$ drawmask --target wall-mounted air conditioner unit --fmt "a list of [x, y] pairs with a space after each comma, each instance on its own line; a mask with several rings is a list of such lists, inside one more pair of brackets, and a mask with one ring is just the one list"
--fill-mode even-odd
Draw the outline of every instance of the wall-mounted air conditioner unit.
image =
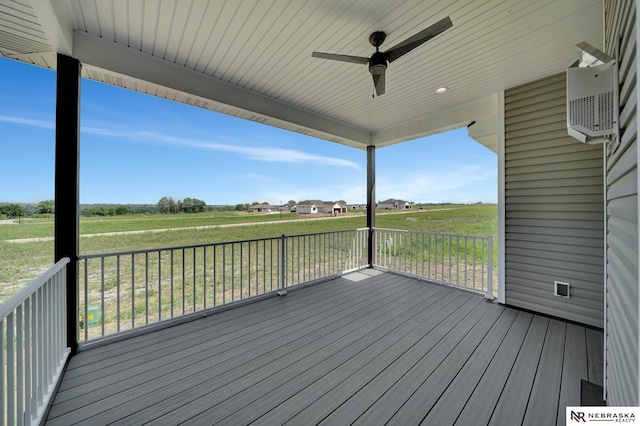
[[617, 65], [616, 60], [590, 45], [584, 42], [577, 45], [582, 51], [582, 57], [566, 69], [567, 91], [567, 122], [568, 134], [584, 143], [592, 144], [610, 141], [618, 132], [618, 94]]

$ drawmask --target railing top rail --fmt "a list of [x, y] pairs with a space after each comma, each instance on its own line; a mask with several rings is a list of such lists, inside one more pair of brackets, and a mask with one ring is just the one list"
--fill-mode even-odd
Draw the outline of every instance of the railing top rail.
[[[174, 250], [199, 248], [204, 247], [213, 247], [225, 245], [274, 240], [278, 240], [282, 236], [276, 236], [272, 237], [267, 237], [251, 239], [228, 241], [212, 243], [197, 244], [182, 246], [174, 246], [135, 250], [105, 253], [87, 254], [78, 256], [79, 260], [107, 257], [111, 257], [121, 255], [126, 255], [152, 253]], [[312, 233], [302, 234], [286, 235], [286, 238], [308, 236], [328, 234], [336, 233], [353, 232], [353, 229], [345, 230], [331, 231]], [[361, 231], [368, 230], [368, 228], [358, 228], [354, 231]]]
[[276, 237], [269, 237], [241, 240], [226, 241], [222, 242], [197, 244], [176, 246], [161, 247], [148, 249], [131, 250], [127, 251], [117, 252], [101, 253], [80, 255], [77, 259], [81, 260], [95, 258], [116, 256], [121, 255], [142, 254], [149, 253], [154, 253], [162, 251], [166, 251], [184, 249], [188, 249], [206, 247], [211, 247], [224, 245], [235, 244], [250, 242], [274, 240], [281, 238], [278, 236]]
[[288, 238], [293, 237], [312, 236], [328, 234], [344, 233], [358, 231], [365, 231], [370, 229], [366, 227], [364, 228], [349, 229], [341, 230], [329, 231], [312, 233], [298, 234], [290, 234], [292, 235], [287, 234], [286, 237]]
[[42, 285], [70, 262], [70, 258], [66, 257], [61, 259], [54, 265], [15, 294], [6, 301], [0, 304], [0, 321], [4, 321], [6, 317], [10, 314], [28, 298], [38, 290]]
[[483, 239], [487, 239], [491, 236], [467, 235], [459, 234], [443, 233], [422, 231], [406, 230], [397, 229], [383, 228], [375, 227], [374, 230], [377, 231], [384, 231], [404, 233], [411, 233], [418, 234], [433, 235], [449, 237], [459, 237], [472, 238]]

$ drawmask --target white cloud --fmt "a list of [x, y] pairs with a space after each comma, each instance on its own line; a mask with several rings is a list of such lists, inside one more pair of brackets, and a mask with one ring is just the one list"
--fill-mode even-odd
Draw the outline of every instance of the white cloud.
[[497, 170], [475, 165], [455, 164], [449, 164], [444, 167], [440, 165], [438, 169], [422, 170], [409, 170], [401, 172], [385, 173], [378, 173], [376, 185], [376, 199], [398, 198], [418, 202], [459, 202], [463, 203], [480, 201], [487, 202], [495, 202], [497, 191]]
[[[358, 164], [352, 161], [334, 157], [318, 155], [296, 150], [286, 149], [269, 146], [254, 146], [240, 145], [241, 141], [233, 141], [234, 143], [222, 143], [193, 139], [176, 137], [147, 131], [122, 131], [96, 127], [82, 126], [80, 132], [94, 135], [129, 139], [149, 143], [159, 143], [198, 149], [228, 152], [236, 154], [252, 160], [265, 162], [300, 163], [326, 166], [347, 167], [358, 170], [362, 169]], [[55, 123], [51, 122], [0, 115], [0, 121], [13, 123], [48, 129], [55, 129]]]
[[139, 131], [125, 132], [96, 128], [82, 127], [83, 132], [106, 136], [126, 138], [153, 143], [159, 143], [205, 150], [220, 151], [234, 153], [252, 160], [267, 162], [302, 163], [343, 167], [349, 167], [359, 170], [360, 166], [354, 162], [338, 158], [311, 154], [300, 151], [267, 146], [250, 146], [234, 144], [227, 144], [215, 142], [169, 136], [151, 132]]
[[0, 122], [5, 122], [9, 123], [20, 124], [29, 126], [34, 127], [46, 129], [55, 129], [55, 123], [47, 121], [31, 119], [16, 117], [0, 115]]

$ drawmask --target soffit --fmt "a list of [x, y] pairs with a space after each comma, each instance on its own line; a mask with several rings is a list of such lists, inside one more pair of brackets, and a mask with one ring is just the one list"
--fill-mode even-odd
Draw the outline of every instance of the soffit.
[[[55, 69], [55, 52], [75, 56], [83, 62], [83, 77], [95, 80], [361, 148], [370, 144], [381, 146], [460, 126], [495, 114], [495, 110], [487, 111], [483, 102], [504, 89], [562, 71], [578, 56], [577, 42], [586, 41], [596, 47], [602, 48], [603, 9], [601, 0], [482, 1], [294, 0], [249, 1], [162, 0], [59, 0], [54, 3], [0, 0], [0, 55]], [[388, 66], [385, 96], [373, 97], [373, 85], [366, 66], [311, 58], [311, 53], [317, 50], [369, 57], [375, 50], [368, 42], [369, 33], [380, 30], [388, 34], [382, 49], [393, 45], [446, 16], [450, 16], [454, 27]], [[450, 87], [444, 95], [435, 94], [436, 87]]]

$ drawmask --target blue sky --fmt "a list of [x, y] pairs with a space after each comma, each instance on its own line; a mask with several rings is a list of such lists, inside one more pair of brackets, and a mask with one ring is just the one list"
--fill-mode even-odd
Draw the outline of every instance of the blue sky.
[[[80, 203], [154, 204], [165, 195], [176, 200], [188, 197], [200, 199], [209, 204], [230, 204], [260, 202], [276, 203], [302, 199], [345, 200], [351, 203], [364, 203], [366, 199], [366, 152], [337, 144], [190, 106], [83, 79], [81, 100]], [[54, 197], [55, 104], [55, 72], [0, 58], [0, 202], [34, 203]], [[378, 149], [376, 153], [376, 196], [378, 200], [397, 198], [417, 202], [497, 202], [497, 159], [495, 154], [466, 136], [466, 128], [454, 131]]]

